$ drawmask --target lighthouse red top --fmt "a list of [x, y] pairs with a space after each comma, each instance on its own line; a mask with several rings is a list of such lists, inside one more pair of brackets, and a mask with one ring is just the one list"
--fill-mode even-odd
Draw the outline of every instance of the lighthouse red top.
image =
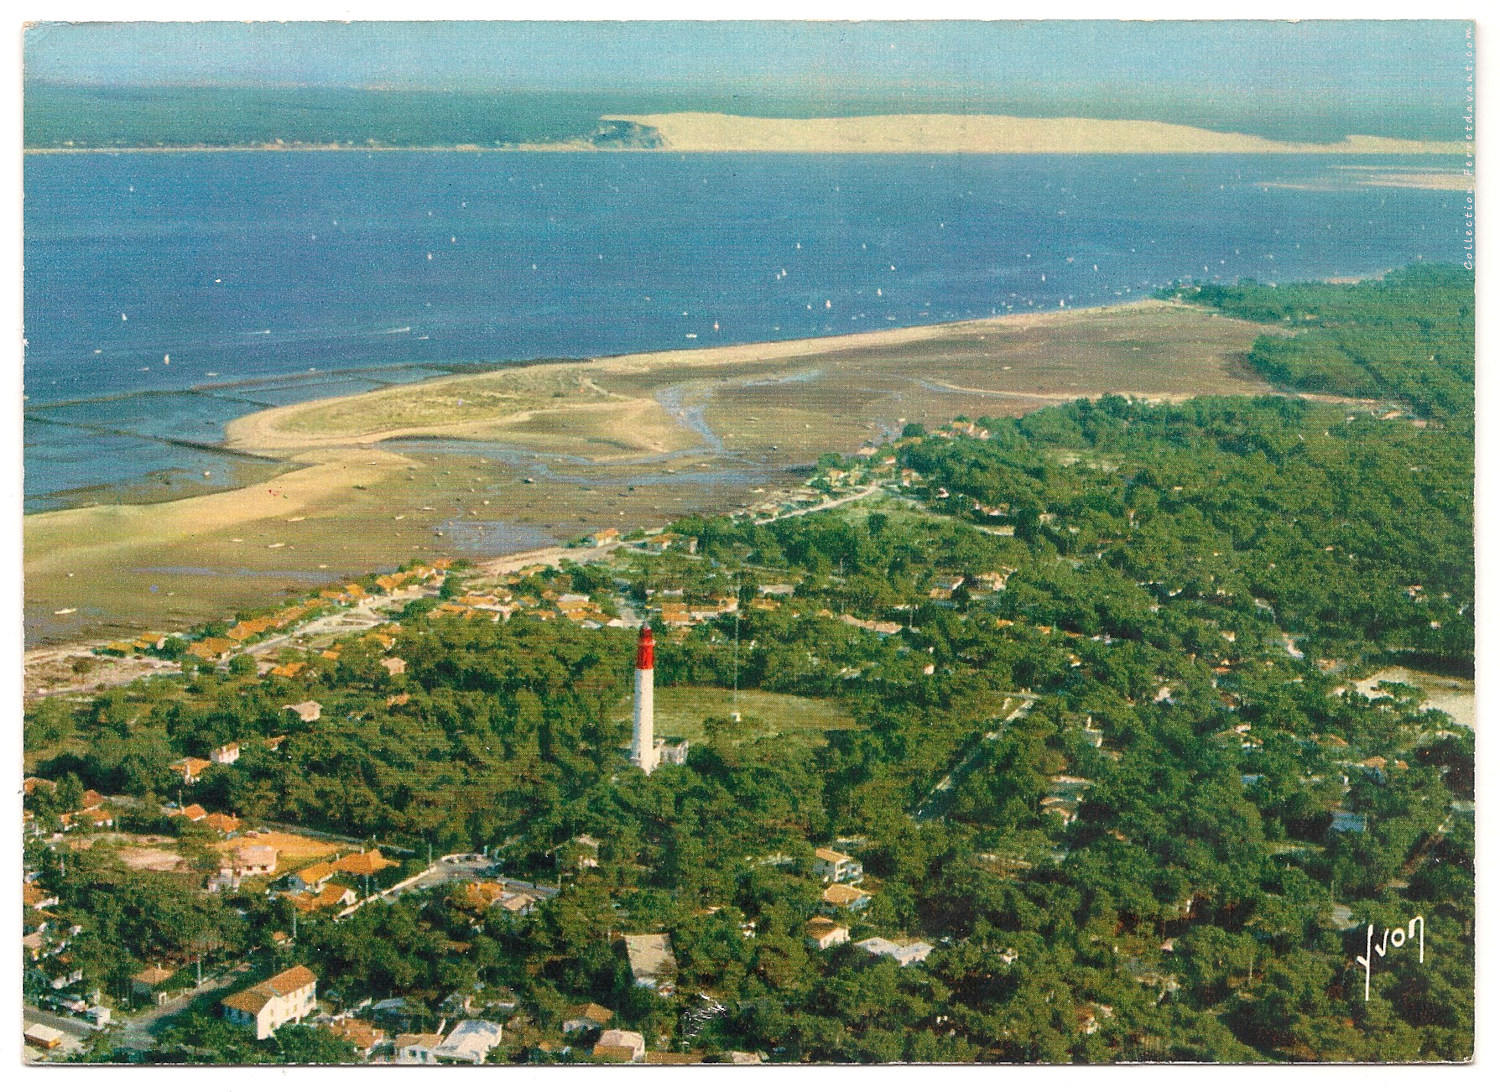
[[649, 625], [643, 625], [640, 630], [637, 652], [637, 670], [652, 670], [654, 666], [654, 638]]

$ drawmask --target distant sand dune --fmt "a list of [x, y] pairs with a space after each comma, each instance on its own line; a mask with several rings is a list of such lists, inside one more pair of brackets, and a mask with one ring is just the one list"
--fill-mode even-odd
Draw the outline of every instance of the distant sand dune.
[[692, 152], [1085, 154], [1189, 154], [1194, 153], [1463, 154], [1470, 149], [1461, 142], [1416, 141], [1353, 135], [1335, 143], [1299, 143], [1161, 122], [1080, 118], [1028, 118], [999, 115], [913, 114], [807, 119], [764, 118], [688, 112], [644, 115], [611, 115], [601, 120], [630, 122], [657, 130], [667, 151]]

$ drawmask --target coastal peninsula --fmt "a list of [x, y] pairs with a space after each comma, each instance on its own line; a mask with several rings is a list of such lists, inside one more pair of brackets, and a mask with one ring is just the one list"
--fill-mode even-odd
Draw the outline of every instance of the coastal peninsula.
[[25, 521], [28, 643], [57, 642], [193, 621], [346, 573], [368, 572], [431, 549], [490, 556], [561, 542], [601, 527], [657, 526], [684, 514], [731, 510], [797, 485], [824, 451], [848, 452], [899, 433], [904, 423], [963, 414], [1019, 415], [1049, 404], [1111, 392], [1171, 401], [1202, 394], [1255, 394], [1273, 390], [1244, 365], [1250, 345], [1267, 327], [1180, 304], [1150, 300], [1111, 306], [829, 337], [515, 367], [270, 409], [233, 421], [225, 431], [229, 447], [282, 459], [287, 472], [237, 489], [154, 504], [108, 504], [31, 515]]

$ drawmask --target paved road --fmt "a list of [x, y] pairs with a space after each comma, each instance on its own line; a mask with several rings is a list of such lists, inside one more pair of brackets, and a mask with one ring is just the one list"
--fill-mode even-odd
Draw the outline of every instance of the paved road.
[[999, 739], [1007, 726], [1026, 714], [1036, 702], [1036, 695], [1020, 695], [1023, 699], [1020, 705], [1006, 716], [999, 727], [986, 733], [933, 789], [912, 814], [915, 821], [922, 822], [935, 816], [952, 792], [977, 761], [989, 744]]
[[81, 1041], [98, 1030], [89, 1022], [69, 1016], [41, 1009], [25, 1003], [22, 1008], [26, 1025], [37, 1024], [56, 1030]]
[[801, 516], [838, 507], [850, 503], [866, 499], [881, 491], [881, 484], [873, 484], [856, 493], [836, 498], [832, 498], [810, 507], [794, 510], [755, 520], [755, 525], [763, 525], [783, 519]]
[[398, 891], [381, 895], [385, 902], [393, 902], [404, 895], [454, 882], [468, 882], [483, 877], [491, 877], [496, 867], [494, 862], [478, 854], [463, 856], [453, 860], [435, 860], [431, 872], [416, 879], [412, 883]]
[[[257, 828], [263, 828], [273, 831], [297, 835], [311, 839], [349, 847], [351, 851], [357, 852], [366, 845], [366, 840], [347, 834], [330, 832], [293, 824], [269, 820], [259, 820], [253, 825]], [[374, 845], [381, 849], [406, 856], [419, 852], [411, 847], [375, 842]]]
[[164, 1024], [179, 1014], [202, 994], [223, 988], [231, 984], [240, 971], [228, 970], [205, 978], [201, 986], [194, 987], [160, 1006], [149, 1008], [110, 1026], [117, 1047], [134, 1050], [147, 1050], [155, 1044], [157, 1034]]
[[374, 596], [353, 607], [333, 612], [300, 624], [288, 631], [244, 647], [238, 652], [260, 658], [295, 639], [321, 635], [360, 632], [390, 621], [385, 611], [401, 607], [411, 600], [434, 593], [423, 587], [401, 589], [388, 594]]

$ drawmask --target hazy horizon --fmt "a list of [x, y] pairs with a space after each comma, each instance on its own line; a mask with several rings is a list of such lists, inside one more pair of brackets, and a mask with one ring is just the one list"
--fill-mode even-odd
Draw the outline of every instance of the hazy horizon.
[[1463, 65], [1434, 63], [1434, 58], [1462, 58], [1467, 24], [1461, 21], [1032, 22], [569, 22], [145, 23], [37, 24], [24, 38], [25, 79], [34, 96], [50, 85], [159, 94], [166, 90], [365, 91], [586, 97], [621, 112], [668, 100], [678, 108], [799, 115], [823, 112], [934, 112], [1125, 117], [1262, 131], [1269, 126], [1452, 140], [1460, 133], [1467, 86]]

